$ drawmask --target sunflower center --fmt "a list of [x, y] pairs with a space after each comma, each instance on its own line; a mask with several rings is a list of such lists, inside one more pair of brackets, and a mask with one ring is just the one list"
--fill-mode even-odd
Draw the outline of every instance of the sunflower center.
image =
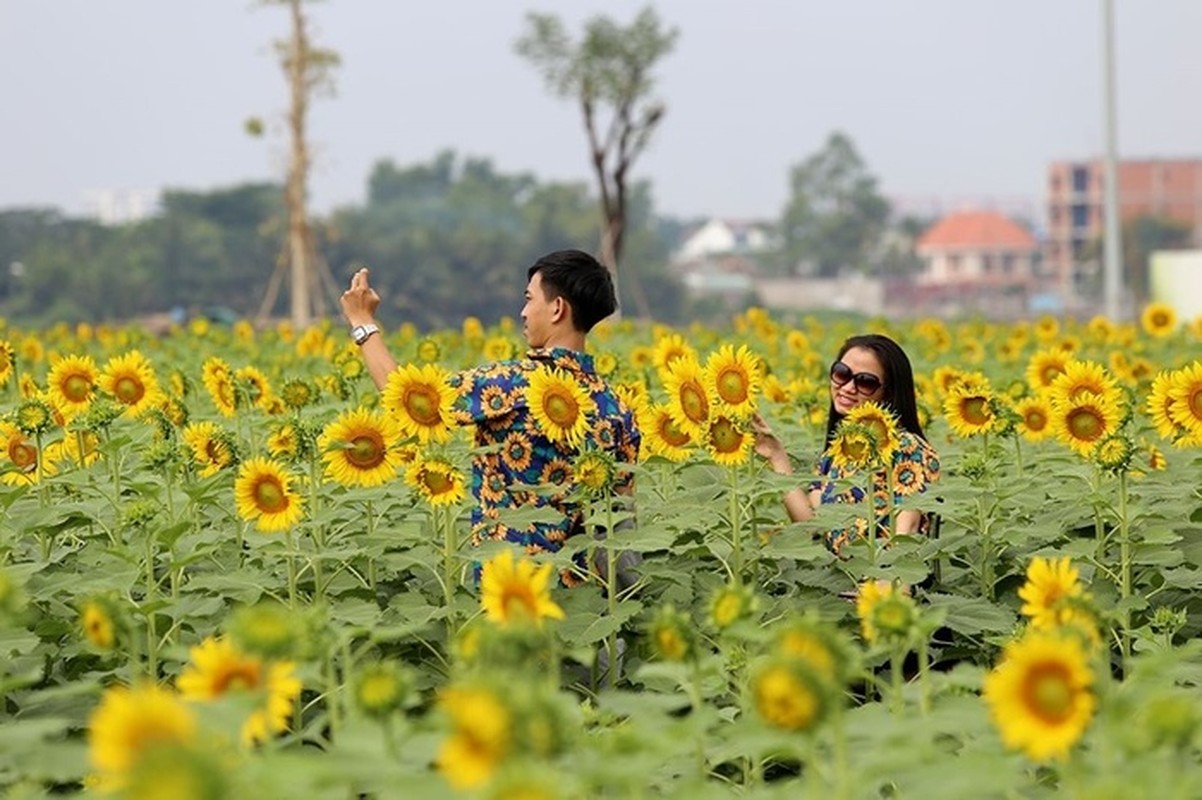
[[748, 398], [749, 392], [749, 385], [745, 377], [740, 370], [733, 368], [723, 369], [716, 381], [717, 392], [724, 402], [731, 405], [738, 405], [745, 402]]
[[141, 381], [134, 377], [130, 376], [123, 376], [116, 381], [114, 385], [114, 394], [119, 401], [127, 405], [131, 405], [135, 404], [142, 399], [145, 394], [145, 387]]
[[704, 422], [708, 416], [708, 401], [702, 388], [694, 383], [689, 383], [682, 386], [679, 394], [680, 404], [686, 416], [694, 422]]
[[1036, 432], [1041, 431], [1046, 427], [1048, 420], [1046, 416], [1038, 410], [1034, 410], [1027, 413], [1025, 420], [1027, 428]]
[[502, 604], [506, 618], [512, 618], [533, 619], [537, 618], [538, 604], [529, 586], [523, 583], [507, 585], [503, 591]]
[[563, 392], [556, 391], [548, 393], [544, 400], [544, 411], [549, 419], [555, 424], [561, 427], [571, 427], [575, 422], [579, 413], [579, 407], [574, 398]]
[[222, 694], [231, 691], [253, 690], [259, 688], [261, 678], [259, 665], [249, 661], [229, 665], [226, 669], [216, 676], [213, 686], [215, 693]]
[[8, 449], [9, 457], [13, 464], [21, 470], [25, 470], [32, 467], [36, 464], [37, 456], [37, 450], [35, 446], [23, 441], [17, 441], [10, 444]]
[[1052, 724], [1061, 722], [1069, 716], [1073, 703], [1073, 691], [1069, 680], [1069, 676], [1061, 664], [1044, 664], [1033, 669], [1024, 683], [1024, 696], [1028, 710], [1045, 722]]
[[1045, 386], [1050, 384], [1061, 374], [1061, 370], [1055, 366], [1050, 365], [1043, 368], [1041, 376]]
[[423, 482], [426, 487], [432, 495], [439, 495], [447, 493], [453, 489], [453, 482], [448, 475], [441, 472], [428, 470], [424, 473]]
[[984, 397], [976, 396], [964, 398], [961, 405], [962, 413], [964, 419], [971, 424], [976, 425], [984, 425], [990, 422], [991, 418], [991, 410], [988, 402]]
[[1202, 387], [1192, 391], [1189, 398], [1188, 407], [1192, 415], [1197, 419], [1202, 419]]
[[662, 439], [671, 446], [676, 447], [685, 447], [689, 442], [689, 436], [681, 430], [671, 418], [666, 416], [661, 419], [661, 423], [659, 432]]
[[211, 439], [205, 443], [204, 451], [207, 457], [210, 461], [215, 463], [221, 461], [223, 447], [218, 441]]
[[410, 417], [420, 425], [427, 426], [435, 426], [440, 420], [440, 416], [437, 393], [430, 387], [423, 386], [412, 389], [405, 394], [404, 406]]
[[684, 657], [687, 647], [684, 640], [677, 631], [669, 627], [663, 627], [656, 632], [656, 642], [660, 651], [664, 657], [673, 660], [678, 660]]
[[732, 453], [738, 451], [742, 444], [743, 439], [742, 435], [730, 421], [724, 418], [713, 424], [710, 431], [710, 441], [715, 450], [720, 453]]
[[253, 495], [256, 506], [264, 513], [277, 513], [286, 509], [288, 505], [288, 498], [281, 484], [272, 477], [267, 477], [257, 483], [254, 488]]
[[1067, 422], [1068, 428], [1072, 436], [1076, 439], [1086, 441], [1092, 441], [1100, 437], [1104, 431], [1104, 422], [1096, 412], [1087, 408], [1079, 408], [1070, 412]]
[[368, 435], [360, 435], [351, 440], [350, 445], [346, 452], [346, 459], [355, 467], [361, 469], [370, 469], [378, 466], [385, 460], [385, 450], [379, 438]]
[[92, 383], [85, 376], [79, 375], [70, 375], [62, 384], [62, 393], [68, 400], [74, 403], [82, 403], [88, 399], [91, 391]]

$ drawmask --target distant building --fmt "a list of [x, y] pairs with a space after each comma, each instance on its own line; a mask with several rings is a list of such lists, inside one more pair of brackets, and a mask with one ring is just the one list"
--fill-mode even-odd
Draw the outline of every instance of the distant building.
[[[1062, 291], [1071, 292], [1097, 264], [1090, 265], [1090, 252], [1103, 237], [1105, 225], [1104, 202], [1105, 190], [1104, 161], [1096, 160], [1055, 162], [1048, 166], [1047, 203], [1048, 215], [1045, 263], [1055, 276]], [[1120, 219], [1125, 222], [1140, 216], [1158, 216], [1187, 224], [1193, 229], [1193, 244], [1202, 247], [1202, 159], [1148, 159], [1144, 160], [1123, 160], [1118, 163], [1118, 202]]]
[[90, 192], [87, 201], [87, 213], [106, 225], [117, 225], [141, 221], [156, 213], [160, 196], [157, 190], [124, 188], [126, 189], [106, 189]]
[[729, 255], [746, 256], [767, 252], [774, 245], [769, 224], [749, 221], [713, 218], [692, 230], [687, 234], [674, 254], [672, 261], [679, 263], [697, 262], [716, 257]]
[[916, 251], [923, 264], [922, 270], [913, 278], [914, 294], [912, 300], [924, 306], [949, 312], [972, 310], [1018, 314], [1024, 310], [1027, 298], [1037, 289], [1036, 257], [1039, 247], [1037, 240], [1027, 229], [1008, 217], [992, 211], [969, 211], [948, 215], [934, 224], [917, 239]]

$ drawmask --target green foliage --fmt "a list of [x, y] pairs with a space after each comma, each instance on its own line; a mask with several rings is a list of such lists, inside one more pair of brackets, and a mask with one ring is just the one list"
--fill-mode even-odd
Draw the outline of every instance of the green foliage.
[[876, 178], [869, 173], [853, 142], [846, 134], [835, 132], [830, 135], [822, 150], [793, 167], [790, 179], [790, 198], [782, 215], [781, 226], [785, 264], [790, 270], [806, 266], [819, 277], [832, 277], [844, 271], [868, 271], [889, 217], [889, 204], [878, 192]]

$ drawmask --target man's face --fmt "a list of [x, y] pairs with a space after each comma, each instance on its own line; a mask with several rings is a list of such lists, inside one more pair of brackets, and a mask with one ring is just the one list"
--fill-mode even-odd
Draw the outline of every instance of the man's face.
[[555, 314], [561, 301], [557, 299], [548, 301], [541, 284], [541, 272], [537, 272], [531, 277], [525, 292], [525, 304], [521, 312], [523, 323], [523, 333], [530, 347], [544, 347], [550, 335]]

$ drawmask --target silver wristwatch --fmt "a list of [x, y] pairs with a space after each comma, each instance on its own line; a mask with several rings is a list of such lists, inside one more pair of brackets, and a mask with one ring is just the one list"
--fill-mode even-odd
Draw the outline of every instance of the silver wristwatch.
[[362, 345], [374, 334], [378, 333], [380, 329], [376, 324], [355, 325], [351, 330], [351, 337], [356, 345]]

